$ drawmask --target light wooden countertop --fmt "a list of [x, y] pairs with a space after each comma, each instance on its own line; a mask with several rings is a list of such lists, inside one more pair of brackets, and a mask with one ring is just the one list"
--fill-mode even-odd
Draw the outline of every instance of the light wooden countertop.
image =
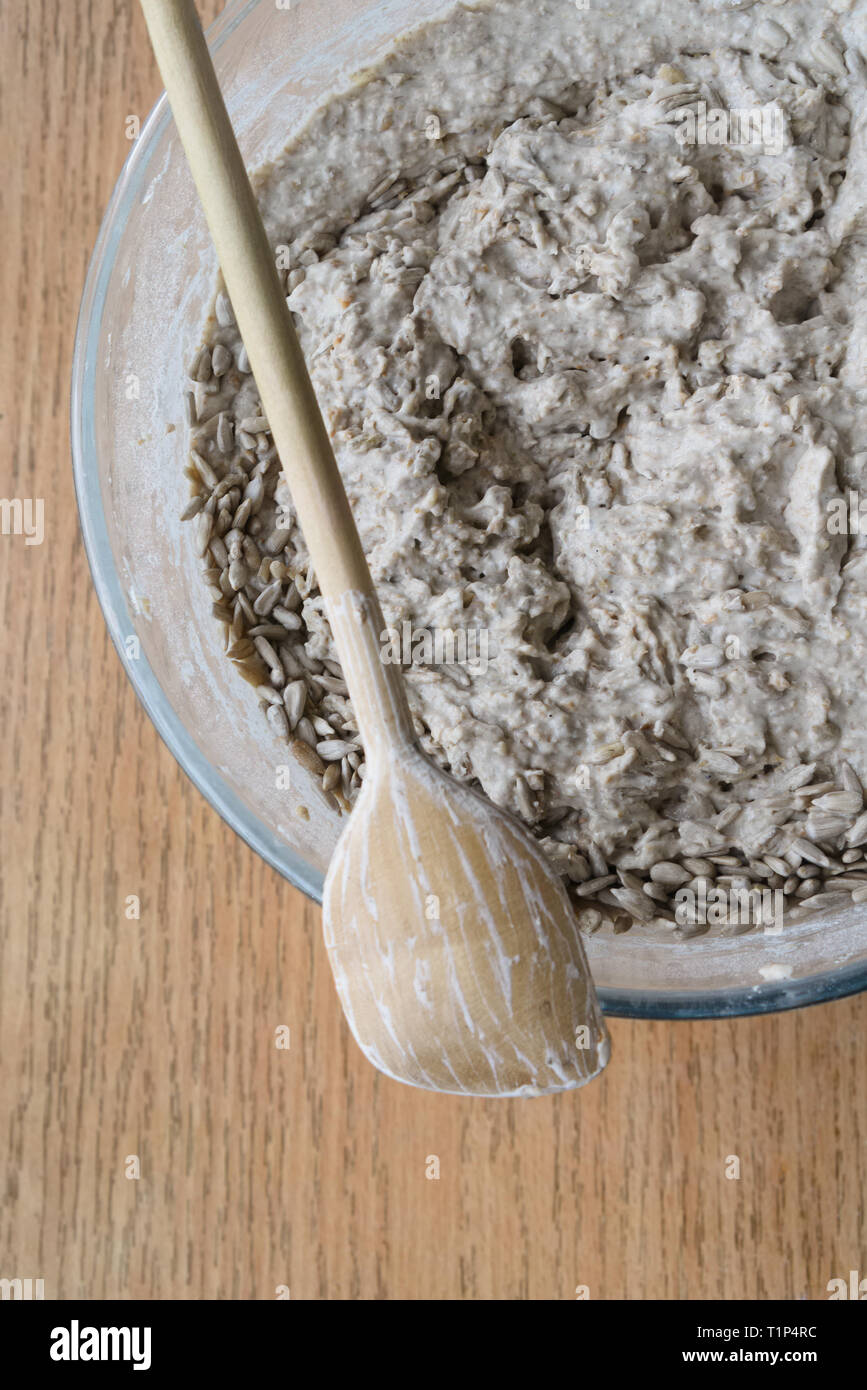
[[[0, 494], [44, 498], [46, 535], [41, 547], [0, 536], [4, 652], [0, 670], [0, 855], [0, 1277], [44, 1278], [46, 1297], [271, 1299], [284, 1284], [295, 1298], [570, 1299], [583, 1284], [594, 1298], [824, 1298], [829, 1277], [867, 1270], [865, 1191], [867, 996], [778, 1017], [695, 1024], [612, 1023], [615, 1058], [605, 1078], [581, 1093], [530, 1102], [460, 1101], [409, 1090], [375, 1075], [349, 1038], [331, 982], [316, 909], [288, 887], [222, 824], [174, 763], [138, 706], [104, 630], [79, 534], [69, 456], [67, 417], [73, 330], [85, 269], [106, 202], [127, 150], [125, 118], [147, 113], [159, 90], [138, 7], [128, 0], [8, 0], [0, 8], [0, 152], [2, 163]], [[141, 897], [141, 921], [125, 919], [125, 898]], [[276, 1050], [274, 1028], [291, 1027], [291, 1049]], [[728, 1156], [740, 1157], [740, 1178], [726, 1177]], [[129, 1155], [139, 1157], [140, 1178], [127, 1177]], [[439, 1158], [440, 1178], [426, 1177], [431, 1154]]]

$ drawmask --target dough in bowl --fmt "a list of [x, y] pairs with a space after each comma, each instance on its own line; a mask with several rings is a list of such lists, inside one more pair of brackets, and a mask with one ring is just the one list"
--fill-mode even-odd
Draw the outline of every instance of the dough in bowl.
[[[766, 926], [768, 917], [679, 912], [686, 895], [769, 893], [793, 921], [867, 890], [864, 689], [867, 556], [858, 525], [867, 451], [865, 379], [865, 4], [641, 4], [582, 9], [569, 0], [458, 6], [448, 19], [415, 32], [317, 112], [257, 184], [269, 234], [383, 606], [388, 650], [404, 663], [422, 745], [459, 778], [472, 781], [531, 826], [585, 908], [588, 929], [664, 921], [681, 936]], [[231, 657], [256, 688], [269, 721], [347, 812], [364, 778], [363, 754], [318, 590], [228, 302], [220, 292], [188, 385], [195, 494], [187, 513]]]

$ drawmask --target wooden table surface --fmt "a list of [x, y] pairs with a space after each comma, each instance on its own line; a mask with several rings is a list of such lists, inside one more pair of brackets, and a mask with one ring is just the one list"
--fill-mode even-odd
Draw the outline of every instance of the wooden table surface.
[[[0, 671], [0, 979], [0, 1277], [44, 1278], [46, 1298], [275, 1298], [287, 1286], [295, 1299], [573, 1299], [580, 1285], [594, 1298], [825, 1298], [828, 1279], [867, 1269], [865, 1190], [867, 996], [777, 1017], [676, 1025], [613, 1021], [614, 1063], [587, 1092], [529, 1102], [457, 1100], [410, 1090], [377, 1076], [358, 1053], [341, 1018], [320, 934], [319, 913], [240, 843], [184, 777], [142, 713], [107, 638], [78, 533], [66, 417], [73, 333], [86, 265], [111, 188], [127, 152], [126, 117], [147, 113], [159, 89], [137, 5], [127, 0], [6, 0], [0, 6], [2, 184], [0, 493], [45, 501], [45, 543], [0, 535], [0, 585], [5, 645]], [[141, 898], [140, 921], [124, 915], [128, 895]], [[274, 1046], [278, 1026], [290, 1027], [290, 1049]]]

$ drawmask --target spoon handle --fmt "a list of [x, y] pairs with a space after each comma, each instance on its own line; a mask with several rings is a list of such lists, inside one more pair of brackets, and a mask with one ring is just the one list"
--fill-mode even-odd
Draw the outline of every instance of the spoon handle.
[[[384, 625], [373, 582], [257, 205], [226, 108], [193, 0], [140, 0], [176, 125], [218, 255], [222, 273], [322, 594], [334, 619], [334, 636], [365, 744], [399, 746], [415, 740], [400, 668], [380, 661], [378, 639]], [[373, 632], [377, 641], [346, 640], [357, 626]]]

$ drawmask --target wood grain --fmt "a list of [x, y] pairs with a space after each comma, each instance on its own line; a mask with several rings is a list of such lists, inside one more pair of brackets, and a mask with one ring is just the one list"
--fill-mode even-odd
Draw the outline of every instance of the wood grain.
[[[73, 329], [86, 264], [113, 181], [128, 150], [123, 121], [148, 111], [158, 87], [138, 8], [126, 0], [5, 0], [0, 9], [2, 185], [0, 495], [45, 498], [46, 538], [42, 547], [0, 536], [0, 594], [5, 639], [0, 681], [3, 775], [0, 779], [0, 1277], [44, 1277], [46, 1298], [272, 1298], [282, 1284], [298, 1299], [569, 1299], [585, 1284], [594, 1298], [825, 1297], [828, 1278], [858, 1268], [864, 1276], [867, 996], [775, 1018], [699, 1024], [612, 1024], [615, 1058], [604, 1078], [583, 1092], [529, 1102], [452, 1100], [406, 1089], [377, 1077], [350, 1041], [332, 986], [316, 910], [285, 885], [225, 828], [175, 765], [139, 709], [106, 637], [77, 530], [65, 422]], [[125, 898], [141, 896], [141, 921], [125, 918]], [[274, 1047], [277, 1026], [291, 1028], [289, 1051]], [[740, 1157], [740, 1179], [725, 1177], [727, 1155]], [[125, 1177], [126, 1157], [140, 1158], [141, 1178]], [[439, 1156], [440, 1178], [428, 1178], [428, 1155]]]

